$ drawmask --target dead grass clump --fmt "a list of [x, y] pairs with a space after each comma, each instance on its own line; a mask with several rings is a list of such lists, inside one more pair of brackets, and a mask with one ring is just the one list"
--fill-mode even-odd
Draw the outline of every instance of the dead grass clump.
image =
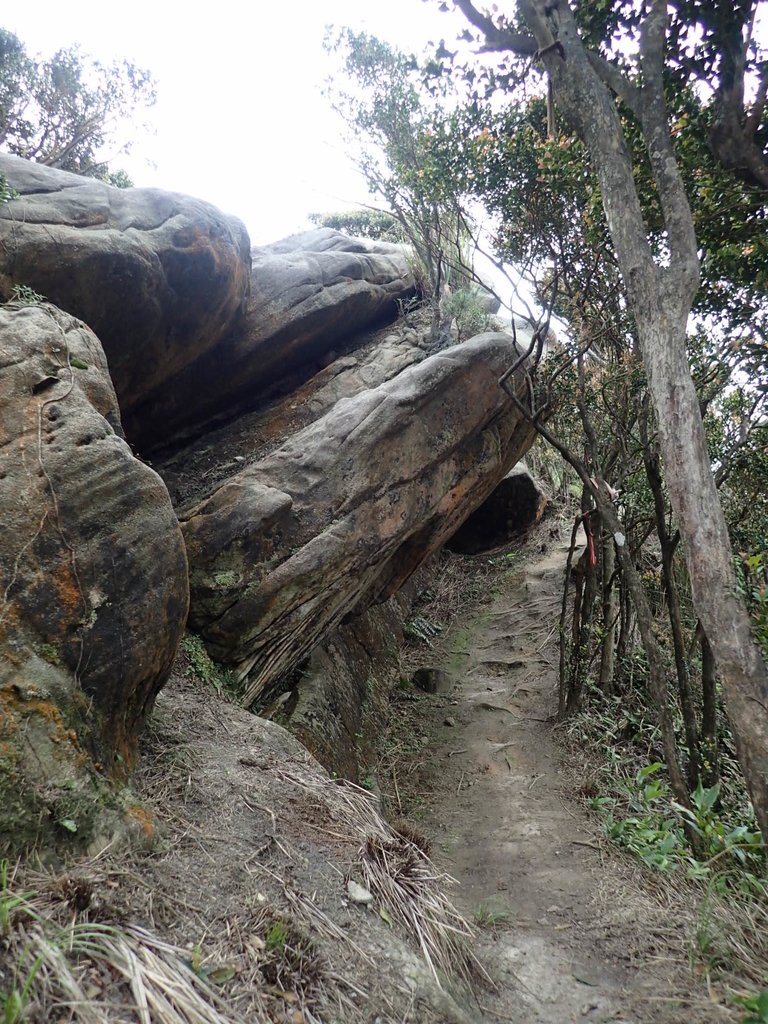
[[244, 1019], [226, 1007], [224, 1001], [185, 962], [185, 951], [136, 926], [108, 924], [81, 920], [72, 911], [71, 900], [21, 886], [5, 861], [0, 866], [0, 1018], [7, 1024], [45, 1024], [54, 1019], [79, 1024], [104, 1024], [129, 1020], [144, 1024], [244, 1024]]
[[716, 876], [708, 885], [702, 896], [699, 885], [691, 895], [691, 904], [695, 909], [693, 922], [688, 931], [691, 959], [704, 963], [709, 976], [722, 979], [730, 988], [742, 994], [751, 994], [748, 990], [765, 987], [768, 964], [768, 902], [764, 896], [720, 892], [725, 880]]
[[319, 780], [315, 777], [304, 778], [292, 773], [291, 780], [295, 784], [322, 794], [334, 821], [332, 836], [358, 842], [356, 866], [366, 887], [372, 894], [384, 919], [399, 924], [420, 950], [437, 983], [441, 984], [440, 976], [458, 979], [468, 985], [473, 978], [490, 980], [469, 947], [475, 935], [468, 922], [459, 914], [446, 894], [446, 889], [455, 884], [455, 880], [439, 871], [419, 844], [391, 826], [382, 816], [373, 795], [351, 783]]
[[474, 935], [466, 920], [460, 916], [442, 890], [446, 877], [439, 875], [434, 866], [419, 848], [396, 833], [394, 838], [387, 840], [377, 836], [369, 836], [360, 851], [359, 862], [364, 882], [381, 907], [415, 939], [436, 981], [440, 984], [439, 974], [458, 977], [467, 985], [479, 976], [488, 978], [467, 945]]

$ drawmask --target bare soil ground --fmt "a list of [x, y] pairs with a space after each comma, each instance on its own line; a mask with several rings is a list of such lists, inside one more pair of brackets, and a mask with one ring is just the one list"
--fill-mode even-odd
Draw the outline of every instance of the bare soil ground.
[[482, 998], [487, 1020], [558, 1024], [570, 1022], [711, 1022], [737, 1019], [718, 993], [707, 987], [688, 963], [687, 946], [693, 915], [650, 875], [610, 848], [597, 821], [586, 811], [580, 762], [565, 751], [555, 725], [558, 643], [557, 628], [567, 547], [556, 527], [544, 525], [469, 619], [464, 612], [432, 655], [414, 646], [414, 664], [429, 664], [446, 672], [440, 693], [400, 692], [392, 734], [396, 756], [382, 759], [379, 781], [393, 810], [412, 822], [431, 842], [433, 859], [459, 882], [456, 907], [480, 928], [476, 951], [499, 986]]

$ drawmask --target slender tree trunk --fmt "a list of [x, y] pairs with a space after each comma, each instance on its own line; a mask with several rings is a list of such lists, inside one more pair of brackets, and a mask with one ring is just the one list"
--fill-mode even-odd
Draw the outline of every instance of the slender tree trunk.
[[671, 788], [677, 800], [685, 806], [690, 806], [689, 792], [680, 769], [669, 698], [664, 654], [653, 632], [653, 615], [641, 580], [629, 552], [623, 533], [622, 525], [612, 505], [598, 492], [598, 498], [602, 519], [615, 537], [622, 537], [622, 543], [617, 542], [616, 550], [635, 608], [644, 651], [648, 662], [648, 675], [651, 692], [657, 710], [665, 762], [670, 779]]
[[619, 576], [620, 586], [619, 599], [621, 612], [619, 634], [617, 642], [616, 659], [620, 665], [625, 662], [633, 630], [634, 618], [630, 595], [622, 574]]
[[665, 0], [650, 0], [641, 33], [640, 56], [642, 90], [623, 78], [614, 85], [640, 118], [666, 227], [669, 258], [666, 267], [655, 264], [632, 171], [632, 163], [612, 96], [584, 50], [571, 9], [563, 2], [550, 7], [546, 0], [522, 0], [521, 7], [541, 50], [560, 44], [544, 58], [555, 84], [555, 96], [589, 149], [600, 183], [604, 209], [634, 319], [656, 417], [672, 507], [679, 524], [695, 608], [710, 643], [721, 676], [741, 764], [763, 837], [768, 841], [768, 671], [751, 634], [748, 612], [737, 593], [730, 542], [711, 468], [698, 401], [688, 363], [686, 344], [687, 321], [699, 280], [697, 245], [691, 212], [669, 135], [663, 88], [664, 52], [668, 14]]
[[697, 400], [686, 357], [684, 324], [673, 330], [661, 314], [638, 330], [656, 411], [671, 501], [680, 526], [694, 605], [712, 649], [725, 689], [728, 712], [744, 774], [764, 838], [768, 838], [768, 672], [752, 637], [748, 614], [737, 592], [730, 541], [714, 481]]
[[566, 565], [560, 619], [560, 646], [558, 719], [561, 720], [565, 717], [569, 691], [568, 658], [570, 646], [566, 628], [573, 561], [573, 557], [576, 550], [577, 536], [581, 521], [580, 516], [575, 519], [572, 530]]
[[702, 711], [701, 744], [703, 763], [703, 783], [710, 788], [719, 781], [719, 748], [717, 730], [717, 710], [716, 669], [714, 656], [706, 635], [699, 625], [698, 633], [700, 638], [702, 661], [701, 683], [702, 687]]
[[647, 429], [647, 411], [645, 407], [640, 419], [640, 429], [646, 475], [654, 503], [656, 532], [661, 549], [663, 582], [671, 630], [680, 704], [689, 756], [689, 785], [694, 789], [699, 780], [701, 764], [697, 723], [691, 692], [679, 596], [674, 574], [674, 557], [675, 543], [667, 528], [667, 510], [658, 455], [655, 451]]
[[[699, 281], [697, 242], [690, 208], [672, 144], [664, 95], [665, 52], [669, 13], [666, 0], [646, 0], [640, 25], [637, 76], [630, 80], [616, 66], [585, 49], [571, 8], [565, 0], [520, 0], [518, 7], [533, 37], [500, 27], [466, 0], [454, 0], [471, 22], [485, 32], [490, 47], [528, 55], [538, 53], [553, 84], [555, 101], [586, 145], [598, 177], [606, 220], [626, 290], [628, 308], [634, 318], [657, 421], [672, 508], [678, 520], [695, 608], [713, 651], [721, 677], [741, 764], [764, 840], [768, 841], [768, 670], [753, 639], [747, 610], [737, 594], [729, 538], [712, 473], [698, 402], [687, 359], [686, 326]], [[657, 262], [648, 237], [644, 213], [635, 184], [632, 162], [615, 103], [607, 85], [632, 111], [641, 127], [665, 227], [666, 257]], [[624, 572], [635, 567], [621, 554]], [[641, 630], [647, 628], [638, 609]]]
[[603, 693], [609, 694], [612, 690], [615, 671], [616, 631], [616, 623], [618, 612], [618, 602], [615, 575], [615, 540], [608, 531], [604, 531], [602, 549], [602, 618], [603, 634], [599, 678], [599, 686]]

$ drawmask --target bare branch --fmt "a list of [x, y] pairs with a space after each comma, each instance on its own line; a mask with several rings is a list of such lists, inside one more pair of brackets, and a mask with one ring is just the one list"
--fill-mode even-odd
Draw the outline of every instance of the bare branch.
[[691, 298], [699, 285], [699, 267], [695, 231], [689, 203], [673, 149], [669, 129], [663, 83], [665, 49], [668, 14], [666, 0], [653, 0], [641, 30], [640, 61], [643, 75], [642, 96], [642, 123], [650, 160], [667, 231], [669, 245], [676, 261], [674, 289], [678, 289], [682, 283]]
[[485, 43], [483, 49], [489, 51], [510, 51], [521, 56], [534, 56], [539, 48], [536, 40], [532, 35], [515, 33], [499, 28], [490, 17], [480, 12], [470, 0], [454, 0], [455, 5], [472, 25], [481, 31], [485, 37]]
[[626, 104], [629, 109], [639, 117], [641, 108], [639, 89], [623, 75], [617, 67], [593, 51], [586, 51], [590, 63], [595, 71], [612, 92]]

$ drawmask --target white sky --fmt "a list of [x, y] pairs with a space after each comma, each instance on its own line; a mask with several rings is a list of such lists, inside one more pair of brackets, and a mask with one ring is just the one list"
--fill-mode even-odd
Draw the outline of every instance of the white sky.
[[60, 47], [79, 43], [84, 51], [106, 62], [122, 56], [151, 71], [158, 83], [158, 103], [149, 114], [156, 128], [155, 137], [137, 138], [132, 155], [111, 162], [128, 170], [137, 185], [152, 185], [201, 197], [244, 220], [254, 243], [267, 243], [306, 227], [307, 212], [336, 209], [369, 199], [364, 183], [344, 153], [343, 126], [320, 93], [333, 66], [322, 45], [326, 24], [366, 30], [406, 49], [420, 51], [429, 39], [454, 36], [447, 15], [440, 13], [434, 0], [294, 0], [290, 4], [221, 0], [198, 4], [176, 0], [135, 0], [127, 6], [96, 0], [36, 0], [7, 6], [0, 24], [20, 37], [30, 53], [48, 55]]

